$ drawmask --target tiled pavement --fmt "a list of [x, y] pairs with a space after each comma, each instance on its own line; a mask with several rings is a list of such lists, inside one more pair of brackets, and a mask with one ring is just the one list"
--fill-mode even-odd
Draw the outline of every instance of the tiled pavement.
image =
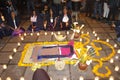
[[[2, 40], [0, 40], [0, 76], [2, 80], [6, 80], [7, 77], [11, 77], [12, 80], [20, 80], [20, 77], [24, 77], [25, 79], [26, 80], [32, 80], [33, 71], [29, 68], [31, 67], [19, 67], [17, 64], [20, 58], [22, 50], [23, 50], [25, 44], [28, 43], [43, 41], [53, 41], [57, 40], [52, 36], [51, 36], [49, 31], [47, 36], [43, 36], [44, 34], [44, 32], [40, 32], [40, 36], [36, 36], [36, 34], [32, 35], [34, 36], [29, 36], [25, 37], [25, 39], [22, 43], [20, 47], [18, 47], [17, 46], [17, 42], [21, 41], [20, 40], [19, 37], [6, 37]], [[116, 34], [114, 30], [111, 26], [106, 23], [103, 23], [84, 16], [85, 15], [81, 15], [80, 18], [80, 22], [85, 24], [85, 26], [82, 31], [84, 31], [85, 32], [83, 33], [90, 32], [91, 39], [96, 39], [96, 38], [92, 33], [94, 30], [97, 33], [100, 39], [105, 41], [106, 39], [110, 39], [110, 44], [114, 46], [116, 43], [117, 45], [116, 49], [115, 47], [116, 53], [118, 52], [117, 51], [120, 47], [120, 43], [116, 41]], [[88, 68], [86, 71], [80, 71], [77, 66], [70, 65], [66, 65], [64, 70], [60, 71], [57, 71], [54, 66], [44, 67], [43, 67], [48, 73], [52, 79], [53, 80], [63, 80], [64, 77], [68, 78], [66, 79], [69, 80], [83, 80], [78, 78], [81, 76], [85, 77], [84, 78], [84, 80], [94, 80], [95, 76], [96, 77], [92, 72], [92, 67], [97, 63], [92, 63]], [[104, 63], [104, 67], [107, 64], [112, 71], [112, 75], [110, 76], [114, 76], [114, 79], [115, 80], [120, 80], [120, 71], [116, 72], [114, 70], [115, 66], [119, 66], [120, 68], [119, 60], [120, 62], [120, 58], [118, 59], [117, 60], [114, 56], [114, 63], [110, 63], [109, 61]], [[99, 46], [103, 48], [103, 50], [101, 56], [105, 56], [109, 54], [110, 50], [111, 49], [109, 49], [103, 45], [99, 44], [96, 44]], [[26, 29], [29, 24], [29, 21], [23, 21], [24, 23], [22, 24]], [[109, 79], [109, 77], [107, 78], [100, 78], [100, 80], [113, 80], [113, 79]], [[13, 48], [15, 48], [17, 47], [17, 52], [15, 53], [13, 52]], [[7, 69], [3, 69], [3, 65], [6, 64], [7, 64]], [[9, 55], [12, 55], [13, 57], [13, 59], [11, 60], [9, 59]], [[101, 69], [101, 72], [105, 72], [105, 68]], [[66, 40], [69, 40], [69, 36], [68, 35]], [[120, 54], [117, 54], [116, 55], [116, 56], [120, 57]], [[63, 34], [65, 34], [65, 32], [60, 32]]]

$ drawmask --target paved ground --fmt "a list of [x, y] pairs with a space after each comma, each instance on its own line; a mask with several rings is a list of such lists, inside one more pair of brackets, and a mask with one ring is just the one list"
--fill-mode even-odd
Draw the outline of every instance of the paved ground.
[[[55, 41], [54, 37], [53, 37], [48, 34], [48, 36], [46, 37], [42, 35], [38, 36], [35, 35], [31, 37], [32, 36], [27, 36], [23, 42], [22, 43], [20, 47], [18, 47], [17, 46], [17, 42], [18, 42], [21, 40], [17, 37], [6, 37], [2, 40], [0, 40], [0, 78], [1, 76], [2, 80], [6, 80], [7, 77], [11, 77], [12, 80], [20, 80], [20, 77], [24, 77], [25, 79], [26, 80], [32, 80], [33, 71], [31, 71], [30, 67], [19, 67], [17, 64], [20, 58], [22, 50], [23, 50], [24, 46], [26, 43], [30, 43], [38, 41]], [[114, 29], [109, 25], [105, 23], [100, 22], [84, 16], [85, 15], [80, 15], [80, 19], [81, 23], [84, 23], [85, 25], [84, 29], [82, 31], [86, 32], [90, 32], [91, 38], [91, 39], [95, 39], [96, 38], [92, 33], [93, 31], [97, 31], [96, 32], [102, 41], [103, 40], [110, 39], [110, 44], [114, 46], [116, 43], [117, 47], [115, 47], [116, 53], [118, 52], [117, 51], [120, 47], [120, 42], [117, 42], [116, 39], [116, 35]], [[92, 63], [88, 68], [86, 71], [80, 71], [76, 65], [76, 67], [71, 65], [66, 65], [64, 70], [60, 71], [58, 71], [53, 67], [55, 66], [43, 67], [48, 73], [52, 79], [53, 80], [63, 80], [64, 77], [67, 77], [67, 80], [83, 80], [78, 78], [81, 76], [85, 77], [84, 78], [84, 80], [94, 80], [95, 76], [96, 77], [92, 72], [92, 68], [95, 63]], [[110, 63], [109, 61], [104, 63], [104, 67], [106, 64], [112, 71], [112, 75], [110, 75], [114, 77], [114, 79], [115, 80], [120, 80], [120, 71], [116, 72], [114, 70], [115, 66], [119, 66], [120, 68], [119, 60], [120, 62], [120, 58], [116, 59], [114, 56], [114, 63]], [[99, 45], [104, 49], [102, 52], [103, 54], [100, 55], [105, 56], [109, 54], [110, 50], [103, 45]], [[22, 24], [26, 29], [29, 24], [29, 21], [22, 20], [23, 24]], [[107, 78], [100, 78], [100, 80], [113, 80], [113, 79], [109, 79], [109, 77]], [[17, 52], [15, 53], [13, 52], [13, 48], [15, 48], [17, 47]], [[6, 64], [7, 64], [7, 69], [3, 69], [3, 65]], [[9, 55], [12, 55], [13, 57], [13, 59], [11, 60], [9, 59]], [[105, 69], [103, 68], [102, 67], [101, 72], [105, 72]], [[120, 54], [115, 54], [117, 55], [116, 56], [120, 57]], [[61, 32], [64, 33], [66, 32]], [[41, 33], [43, 33], [42, 31]]]

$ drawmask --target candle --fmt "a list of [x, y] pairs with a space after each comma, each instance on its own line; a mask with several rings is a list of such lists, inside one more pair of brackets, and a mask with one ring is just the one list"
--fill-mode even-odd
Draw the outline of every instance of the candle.
[[117, 53], [120, 54], [120, 49], [118, 49]]
[[115, 49], [117, 46], [117, 44], [114, 44]]
[[115, 56], [116, 59], [119, 59], [119, 56]]
[[86, 33], [89, 34], [89, 32]]
[[31, 36], [33, 36], [33, 33], [30, 33]]
[[55, 33], [51, 32], [51, 36], [52, 35]]
[[24, 37], [21, 37], [22, 42], [24, 39]]
[[111, 76], [110, 75], [109, 80], [114, 80], [114, 78], [115, 77]]
[[3, 65], [3, 69], [7, 69], [7, 65]]
[[119, 71], [119, 66], [115, 66], [115, 70], [114, 68], [115, 71]]
[[84, 80], [84, 78], [85, 77], [81, 76], [80, 75], [79, 80]]
[[67, 31], [67, 35], [69, 35], [69, 31]]
[[20, 80], [25, 80], [24, 77], [21, 77]]
[[110, 63], [113, 63], [115, 61], [112, 59], [110, 59]]
[[6, 80], [11, 80], [11, 78], [9, 77], [7, 77]]
[[67, 80], [67, 77], [63, 77], [63, 80]]
[[12, 55], [9, 55], [9, 59], [13, 59]]
[[80, 42], [82, 42], [82, 38], [80, 38]]
[[17, 45], [20, 46], [21, 45], [19, 41]]
[[94, 36], [96, 37], [97, 35], [95, 32]]
[[83, 34], [84, 34], [84, 31], [80, 32]]
[[17, 49], [15, 48], [14, 47], [13, 52], [17, 52]]
[[95, 31], [93, 31], [93, 34], [95, 34]]
[[109, 42], [109, 39], [106, 39], [106, 42]]
[[24, 33], [24, 37], [25, 36], [28, 34]]
[[94, 80], [99, 80], [99, 77], [95, 77]]
[[38, 32], [37, 35], [38, 36], [41, 34]]
[[97, 36], [97, 40], [100, 40], [99, 36], [98, 38]]
[[45, 32], [45, 35], [47, 35], [47, 32]]
[[58, 30], [58, 35], [60, 35], [61, 34]]

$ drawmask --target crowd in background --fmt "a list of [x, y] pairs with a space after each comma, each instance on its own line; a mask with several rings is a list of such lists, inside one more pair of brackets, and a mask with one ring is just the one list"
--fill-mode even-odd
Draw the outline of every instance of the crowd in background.
[[83, 12], [88, 17], [90, 17], [94, 19], [107, 22], [109, 21], [113, 21], [120, 20], [120, 0], [23, 0], [1, 0], [0, 3], [0, 38], [4, 37], [5, 36], [10, 36], [10, 35], [14, 36], [24, 32], [25, 30], [20, 24], [21, 20], [20, 16], [26, 15], [27, 16], [28, 16], [31, 23], [28, 27], [27, 31], [31, 31], [30, 32], [43, 30], [48, 31], [65, 30], [70, 30], [72, 22], [72, 16], [73, 12], [78, 12], [82, 13]]

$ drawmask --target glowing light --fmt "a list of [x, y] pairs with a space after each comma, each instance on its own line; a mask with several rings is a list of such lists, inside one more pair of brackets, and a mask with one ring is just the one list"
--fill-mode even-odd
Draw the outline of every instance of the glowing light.
[[6, 80], [11, 80], [11, 78], [9, 77], [7, 77]]
[[33, 36], [33, 33], [30, 33], [31, 36]]
[[109, 42], [109, 39], [106, 39], [106, 42]]
[[83, 34], [84, 34], [84, 31], [80, 32]]
[[99, 80], [99, 77], [95, 77], [94, 80]]
[[7, 65], [3, 65], [3, 69], [7, 69]]
[[82, 38], [80, 38], [80, 42], [82, 42]]
[[120, 49], [118, 49], [117, 53], [120, 54]]
[[110, 63], [113, 63], [115, 61], [112, 59], [110, 59]]
[[117, 46], [117, 44], [114, 44], [115, 49]]
[[84, 80], [84, 78], [85, 77], [81, 76], [80, 75], [79, 80]]
[[93, 31], [93, 35], [94, 34], [97, 32]]
[[67, 35], [69, 35], [69, 31], [67, 31]]
[[95, 32], [94, 36], [96, 37], [97, 35]]
[[20, 46], [21, 45], [19, 41], [17, 45]]
[[47, 32], [45, 32], [45, 35], [47, 35]]
[[52, 35], [55, 33], [51, 32], [51, 36]]
[[59, 35], [62, 33], [58, 32], [58, 36]]
[[21, 77], [20, 80], [25, 80], [24, 77]]
[[97, 36], [97, 40], [100, 40], [99, 36], [98, 38]]
[[63, 80], [67, 80], [67, 77], [63, 77]]
[[110, 75], [109, 80], [114, 80], [114, 78], [115, 77], [111, 76]]
[[89, 32], [86, 33], [89, 34]]
[[13, 59], [12, 55], [9, 55], [9, 59]]
[[21, 37], [22, 42], [24, 39], [24, 37]]
[[119, 56], [115, 56], [115, 59], [119, 59]]
[[119, 66], [115, 66], [115, 70], [114, 68], [115, 71], [119, 71]]
[[41, 33], [37, 33], [37, 36], [41, 35], [39, 34]]
[[24, 32], [24, 36], [27, 36], [26, 32], [25, 34]]
[[13, 52], [15, 52], [16, 54], [17, 51], [16, 47], [15, 49], [14, 47]]

